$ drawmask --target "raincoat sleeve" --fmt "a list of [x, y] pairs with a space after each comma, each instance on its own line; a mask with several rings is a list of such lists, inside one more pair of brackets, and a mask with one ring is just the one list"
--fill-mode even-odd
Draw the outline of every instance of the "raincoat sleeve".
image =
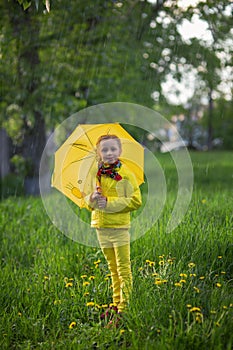
[[110, 213], [119, 212], [124, 213], [136, 210], [141, 206], [142, 202], [140, 189], [136, 181], [136, 180], [135, 176], [131, 173], [127, 175], [127, 177], [118, 182], [117, 188], [116, 188], [118, 196], [107, 196], [107, 203], [106, 207], [104, 211], [107, 212], [112, 212]]

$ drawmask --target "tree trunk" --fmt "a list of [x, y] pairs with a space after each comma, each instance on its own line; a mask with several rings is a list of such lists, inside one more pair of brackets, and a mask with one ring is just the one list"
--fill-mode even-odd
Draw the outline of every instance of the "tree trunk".
[[9, 138], [5, 130], [6, 129], [0, 129], [0, 178], [3, 179], [9, 173], [10, 169], [10, 155], [9, 142]]
[[212, 148], [213, 129], [213, 100], [212, 93], [213, 93], [212, 89], [210, 89], [209, 93], [209, 97], [208, 114], [208, 121], [207, 140], [207, 144], [208, 150], [211, 150]]

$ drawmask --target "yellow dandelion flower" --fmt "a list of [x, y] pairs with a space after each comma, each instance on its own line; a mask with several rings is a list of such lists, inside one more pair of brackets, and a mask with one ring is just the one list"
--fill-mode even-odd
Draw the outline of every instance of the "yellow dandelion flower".
[[229, 306], [229, 307], [233, 307], [233, 306], [232, 302]]
[[211, 310], [210, 313], [212, 314], [216, 314], [216, 311], [215, 310]]
[[87, 275], [81, 275], [81, 277], [82, 279], [87, 278]]
[[188, 264], [189, 269], [190, 268], [193, 268], [197, 265], [195, 263], [191, 262]]
[[226, 274], [226, 272], [225, 271], [221, 271], [221, 274]]
[[69, 278], [69, 281], [74, 281], [74, 278]]
[[149, 264], [150, 262], [151, 261], [147, 259], [146, 262], [147, 263]]
[[201, 313], [196, 313], [195, 315], [195, 319], [197, 323], [202, 323], [203, 321], [203, 314]]
[[73, 283], [71, 282], [67, 282], [65, 286], [66, 288], [74, 286], [73, 285]]
[[228, 307], [224, 305], [223, 308], [223, 309], [227, 310], [225, 309], [228, 309]]
[[143, 269], [143, 267], [139, 267], [138, 270], [138, 271], [142, 271]]
[[109, 307], [114, 307], [118, 305], [115, 303], [111, 303], [110, 302]]
[[107, 308], [108, 306], [108, 304], [102, 304], [102, 308]]
[[191, 273], [190, 276], [191, 277], [196, 277], [196, 274], [195, 273]]
[[70, 323], [69, 328], [69, 329], [73, 329], [76, 325], [76, 321], [75, 323], [74, 321]]
[[94, 262], [94, 265], [98, 265], [101, 261], [99, 258], [98, 260]]
[[88, 296], [90, 293], [89, 292], [85, 292], [84, 295], [84, 296]]
[[163, 284], [162, 280], [158, 279], [156, 279], [154, 283], [157, 285], [162, 285]]
[[160, 334], [161, 332], [161, 330], [159, 329], [157, 329], [157, 334]]
[[89, 280], [94, 280], [95, 278], [95, 276], [91, 276], [90, 275]]
[[44, 276], [44, 280], [49, 280], [49, 276]]
[[173, 260], [172, 259], [168, 259], [167, 261], [169, 264], [173, 264]]
[[93, 302], [87, 302], [86, 305], [87, 307], [91, 307], [95, 306], [95, 303]]
[[68, 281], [68, 277], [64, 277], [64, 282], [67, 283]]
[[160, 260], [159, 263], [160, 266], [162, 266], [166, 263], [165, 262], [164, 260]]
[[182, 279], [181, 278], [180, 283], [186, 283], [186, 280]]
[[88, 281], [84, 282], [83, 281], [83, 286], [87, 286], [90, 285], [90, 282], [86, 282]]
[[219, 288], [221, 288], [222, 284], [221, 286], [221, 283], [216, 283], [216, 286]]
[[178, 276], [182, 277], [187, 278], [187, 274], [183, 273], [179, 273], [181, 274]]
[[161, 255], [160, 254], [159, 259], [163, 259], [165, 255]]
[[200, 293], [200, 289], [194, 286], [193, 289], [198, 293]]
[[193, 306], [190, 304], [185, 305], [188, 307], [186, 308], [191, 308]]
[[122, 329], [120, 331], [120, 335], [122, 335], [125, 331], [126, 330]]
[[21, 317], [22, 315], [22, 313], [20, 312], [18, 312], [18, 316]]
[[200, 312], [201, 310], [201, 308], [199, 307], [193, 307], [188, 311], [193, 312]]
[[177, 282], [174, 284], [176, 287], [182, 287], [181, 283]]
[[222, 259], [222, 256], [218, 256], [218, 259]]
[[149, 266], [155, 266], [155, 262], [154, 261], [150, 261]]
[[198, 279], [203, 280], [205, 279], [205, 276], [199, 276], [201, 277]]
[[154, 276], [158, 276], [160, 274], [156, 273], [154, 273], [152, 274], [153, 278]]

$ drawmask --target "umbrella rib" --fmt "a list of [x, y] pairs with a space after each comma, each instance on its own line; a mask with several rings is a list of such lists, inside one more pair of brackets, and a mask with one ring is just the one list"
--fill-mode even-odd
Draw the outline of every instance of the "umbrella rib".
[[72, 146], [84, 151], [90, 153], [95, 154], [95, 152], [93, 151], [91, 151], [81, 147], [77, 144], [72, 144]]

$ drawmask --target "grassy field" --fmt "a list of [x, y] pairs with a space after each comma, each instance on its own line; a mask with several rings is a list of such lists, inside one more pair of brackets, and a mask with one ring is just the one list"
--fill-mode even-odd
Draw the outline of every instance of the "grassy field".
[[232, 194], [233, 170], [233, 154], [229, 152], [191, 153], [194, 169], [194, 190], [189, 209], [182, 222], [173, 232], [167, 234], [165, 230], [171, 209], [169, 197], [175, 197], [175, 171], [169, 155], [159, 155], [158, 158], [165, 170], [168, 186], [168, 203], [161, 216], [153, 228], [141, 238], [132, 243], [131, 252], [134, 286], [130, 305], [119, 328], [107, 329], [99, 316], [111, 301], [111, 283], [106, 263], [99, 249], [84, 246], [70, 240], [54, 227], [46, 214], [40, 198], [8, 198], [1, 201], [1, 262], [0, 281], [1, 285], [0, 300], [1, 309], [0, 334], [0, 349], [142, 349], [171, 350], [200, 349], [229, 350], [233, 348], [233, 230], [232, 216], [233, 200]]

